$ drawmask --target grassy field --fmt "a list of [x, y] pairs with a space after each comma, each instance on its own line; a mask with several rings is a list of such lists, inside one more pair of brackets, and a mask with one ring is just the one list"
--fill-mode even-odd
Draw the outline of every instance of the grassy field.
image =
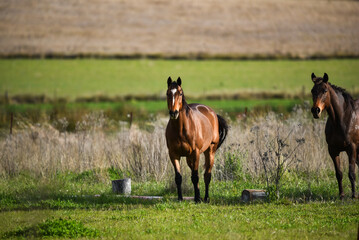
[[[203, 104], [208, 104], [225, 116], [232, 127], [223, 146], [217, 151], [210, 192], [211, 204], [178, 203], [175, 199], [176, 190], [163, 132], [168, 119], [155, 113], [166, 112], [165, 100], [84, 103], [74, 102], [76, 98], [87, 96], [164, 96], [168, 74], [176, 77], [181, 74], [184, 89], [189, 101], [202, 96], [273, 92], [287, 94], [291, 92], [300, 96], [303, 89], [309, 93], [311, 86], [310, 74], [327, 72], [332, 83], [356, 93], [359, 60], [281, 61], [174, 61], [152, 60], [0, 60], [0, 88], [11, 96], [19, 94], [45, 95], [51, 98], [63, 97], [69, 99], [67, 103], [22, 104], [2, 105], [1, 109], [6, 113], [10, 110], [16, 111], [12, 136], [8, 134], [9, 115], [1, 113], [2, 123], [5, 127], [0, 132], [0, 218], [7, 221], [0, 221], [0, 238], [73, 237], [115, 239], [180, 239], [198, 237], [232, 239], [355, 239], [359, 222], [359, 201], [350, 199], [347, 160], [342, 161], [345, 198], [342, 202], [338, 198], [338, 189], [332, 162], [329, 158], [324, 137], [325, 119], [313, 121], [307, 104], [285, 115], [265, 111], [258, 115], [250, 115], [243, 119], [229, 118], [226, 112], [238, 112], [247, 107], [253, 112], [257, 107], [267, 105], [277, 108], [279, 113], [292, 108], [293, 104], [302, 103], [304, 99], [264, 99], [200, 100]], [[259, 149], [272, 153], [274, 138], [286, 142], [280, 153], [282, 161], [291, 152], [300, 147], [285, 164], [288, 168], [281, 177], [278, 198], [273, 197], [273, 175], [268, 183]], [[121, 197], [112, 194], [110, 180], [128, 176], [133, 180], [132, 195], [155, 195], [165, 197], [157, 202]], [[250, 204], [240, 203], [242, 189], [267, 189], [270, 195], [267, 201]], [[129, 129], [129, 124], [109, 115], [107, 111], [125, 116], [136, 108], [154, 118], [144, 123], [134, 123]], [[188, 168], [182, 160], [183, 189], [185, 196], [194, 196]], [[266, 168], [269, 174], [274, 174], [278, 168], [268, 161]], [[204, 186], [202, 176], [199, 184], [203, 195]]]
[[164, 96], [166, 89], [166, 81], [169, 75], [174, 79], [181, 75], [184, 90], [187, 95], [196, 97], [213, 94], [223, 94], [253, 92], [275, 92], [291, 94], [300, 94], [304, 88], [305, 93], [309, 93], [312, 86], [310, 75], [313, 71], [319, 76], [327, 72], [332, 83], [348, 89], [350, 91], [358, 92], [359, 60], [327, 60], [305, 61], [177, 61], [155, 60], [95, 60], [87, 59], [85, 60], [0, 60], [0, 89], [8, 91], [8, 95], [27, 94], [45, 95], [51, 98], [56, 97], [64, 97], [72, 99], [77, 97], [98, 95], [111, 96], [139, 95], [156, 96]]
[[[342, 201], [331, 199], [325, 192], [337, 189], [335, 180], [323, 181], [313, 184], [315, 194], [324, 197], [324, 201], [305, 202], [305, 198], [299, 197], [306, 192], [298, 193], [295, 201], [283, 199], [281, 201], [269, 203], [265, 201], [252, 204], [245, 204], [240, 202], [240, 194], [242, 189], [246, 188], [261, 187], [261, 184], [251, 184], [242, 181], [216, 182], [211, 183], [211, 204], [195, 204], [191, 202], [178, 203], [174, 198], [176, 190], [165, 183], [148, 182], [144, 183], [134, 182], [132, 188], [132, 195], [165, 195], [164, 200], [142, 200], [116, 196], [110, 192], [110, 183], [105, 179], [100, 180], [91, 172], [80, 174], [62, 174], [54, 178], [40, 181], [23, 175], [5, 180], [0, 180], [1, 190], [1, 202], [0, 217], [8, 220], [0, 222], [0, 237], [42, 237], [37, 231], [41, 223], [43, 229], [49, 221], [76, 221], [83, 224], [85, 228], [95, 231], [97, 236], [106, 239], [118, 238], [123, 239], [180, 239], [196, 237], [205, 237], [209, 239], [245, 239], [249, 238], [262, 239], [335, 239], [339, 237], [345, 239], [355, 239], [359, 221], [359, 202], [348, 199]], [[71, 227], [81, 234], [82, 228], [58, 223], [51, 223], [51, 231], [47, 230], [47, 236], [52, 238], [65, 233], [71, 236]], [[286, 197], [292, 197], [291, 193], [300, 187], [286, 183]], [[88, 239], [92, 236], [84, 234]]]

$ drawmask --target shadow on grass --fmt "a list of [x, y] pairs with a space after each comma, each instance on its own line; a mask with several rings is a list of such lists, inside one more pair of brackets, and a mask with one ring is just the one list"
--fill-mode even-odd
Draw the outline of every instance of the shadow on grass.
[[[10, 179], [4, 180], [0, 182], [0, 211], [51, 209], [104, 209], [108, 210], [129, 209], [139, 207], [148, 207], [164, 203], [178, 203], [176, 190], [174, 185], [167, 182], [134, 182], [132, 188], [133, 195], [142, 196], [159, 196], [162, 198], [152, 199], [146, 199], [129, 197], [112, 194], [110, 182], [106, 181], [102, 181], [93, 174], [67, 174], [63, 176], [58, 176], [52, 180], [40, 181], [25, 175]], [[288, 203], [304, 203], [314, 201], [334, 201], [339, 200], [336, 179], [328, 181], [323, 181], [313, 182], [309, 188], [307, 184], [289, 183], [281, 187], [281, 199], [275, 202], [287, 204]], [[210, 187], [210, 204], [217, 205], [240, 205], [244, 204], [241, 200], [241, 194], [244, 189], [265, 189], [265, 185], [252, 183], [248, 181], [214, 181]], [[184, 196], [193, 197], [193, 190], [189, 183], [188, 186], [184, 186]], [[204, 187], [201, 182], [201, 196], [204, 197]], [[346, 199], [350, 197], [349, 189], [346, 189]], [[255, 204], [260, 204], [269, 200], [255, 202]], [[192, 199], [185, 202], [194, 202]]]
[[[155, 194], [161, 198], [150, 199], [139, 198], [135, 196], [129, 196], [117, 195], [109, 193], [98, 195], [67, 195], [65, 194], [51, 195], [41, 199], [17, 199], [10, 195], [1, 195], [1, 206], [0, 211], [27, 210], [51, 209], [54, 210], [85, 209], [102, 210], [115, 210], [128, 209], [140, 207], [144, 208], [153, 206], [164, 203], [175, 204], [179, 202], [176, 195]], [[316, 201], [326, 202], [329, 201], [337, 201], [340, 199], [336, 195], [329, 192], [325, 193], [318, 193], [312, 192], [310, 193], [306, 190], [293, 190], [293, 192], [283, 193], [281, 199], [272, 201], [279, 204], [306, 203]], [[210, 196], [210, 204], [215, 205], [238, 205], [259, 204], [268, 203], [270, 200], [261, 200], [245, 203], [241, 201], [241, 196], [227, 195], [227, 196], [215, 194], [217, 195]], [[191, 199], [184, 200], [184, 202], [194, 203], [192, 196]], [[348, 194], [345, 200], [351, 198]]]

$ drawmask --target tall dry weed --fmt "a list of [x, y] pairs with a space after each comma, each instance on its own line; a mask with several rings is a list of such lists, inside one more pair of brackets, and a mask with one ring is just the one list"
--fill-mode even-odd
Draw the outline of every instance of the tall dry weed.
[[[65, 132], [67, 119], [60, 119], [55, 122], [46, 122], [39, 124], [29, 124], [23, 119], [18, 124], [12, 135], [5, 134], [0, 140], [0, 173], [3, 177], [16, 175], [25, 171], [37, 177], [49, 177], [60, 172], [80, 172], [97, 169], [106, 174], [106, 169], [113, 168], [132, 177], [138, 181], [146, 181], [150, 180], [161, 181], [165, 180], [174, 181], [173, 168], [169, 160], [165, 137], [165, 129], [168, 119], [160, 119], [146, 124], [152, 127], [144, 128], [137, 124], [133, 124], [130, 128], [125, 124], [115, 123], [100, 113], [86, 115], [76, 125], [76, 132]], [[300, 149], [296, 150], [292, 158], [282, 165], [289, 171], [304, 174], [313, 179], [329, 169], [333, 168], [331, 161], [327, 153], [324, 135], [325, 120], [314, 120], [308, 115], [307, 110], [297, 109], [291, 115], [284, 117], [274, 113], [263, 116], [249, 117], [246, 122], [232, 122], [228, 137], [217, 153], [213, 172], [214, 180], [230, 180], [241, 179], [247, 181], [265, 181], [265, 172], [261, 154], [269, 150], [268, 140], [275, 138], [280, 132], [280, 136], [286, 136], [291, 133], [286, 142], [290, 150], [298, 145], [298, 139], [305, 139]], [[185, 161], [181, 161], [182, 167], [185, 173], [189, 171]]]

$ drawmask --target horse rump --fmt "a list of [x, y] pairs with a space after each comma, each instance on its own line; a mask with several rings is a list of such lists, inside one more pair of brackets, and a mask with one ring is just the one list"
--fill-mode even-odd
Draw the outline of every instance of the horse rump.
[[217, 114], [218, 121], [219, 125], [219, 142], [217, 148], [218, 150], [220, 146], [221, 146], [225, 139], [228, 133], [228, 129], [229, 129], [228, 125], [225, 119], [219, 115]]

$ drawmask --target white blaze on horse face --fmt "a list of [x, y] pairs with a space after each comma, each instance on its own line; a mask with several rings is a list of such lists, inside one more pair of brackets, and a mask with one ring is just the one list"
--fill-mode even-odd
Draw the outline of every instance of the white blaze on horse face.
[[173, 103], [173, 107], [175, 103], [175, 94], [177, 91], [177, 89], [171, 89], [172, 94], [173, 98], [172, 105]]

